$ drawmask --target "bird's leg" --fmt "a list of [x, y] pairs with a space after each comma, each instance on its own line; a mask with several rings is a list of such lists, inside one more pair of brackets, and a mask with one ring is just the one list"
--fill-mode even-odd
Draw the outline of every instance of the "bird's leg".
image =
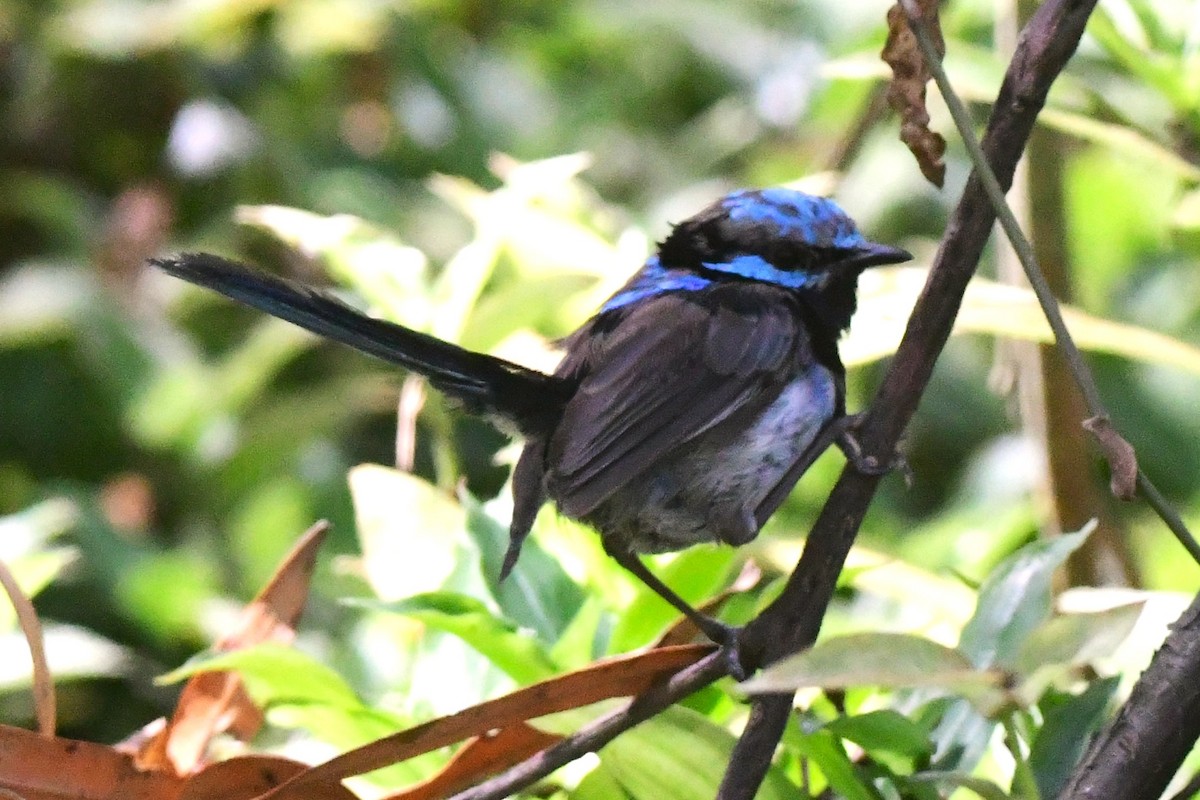
[[904, 477], [906, 484], [912, 486], [912, 472], [906, 459], [898, 449], [887, 462], [881, 463], [873, 456], [864, 455], [856, 434], [864, 419], [864, 414], [860, 413], [843, 417], [835, 423], [838, 428], [835, 441], [847, 459], [859, 473], [871, 476], [882, 476], [895, 469], [899, 469]]
[[701, 631], [707, 638], [720, 647], [726, 658], [730, 675], [740, 681], [746, 678], [738, 650], [738, 639], [741, 629], [726, 624], [697, 610], [649, 570], [636, 554], [622, 547], [610, 547], [606, 544], [605, 549], [614, 560], [665, 601], [679, 611]]

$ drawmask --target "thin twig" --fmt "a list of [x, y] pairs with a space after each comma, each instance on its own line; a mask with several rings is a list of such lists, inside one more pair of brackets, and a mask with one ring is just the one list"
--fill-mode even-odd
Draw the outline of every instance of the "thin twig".
[[719, 650], [673, 676], [667, 681], [635, 698], [623, 707], [596, 720], [565, 739], [495, 777], [453, 796], [452, 800], [501, 800], [545, 777], [555, 770], [581, 756], [598, 750], [621, 733], [654, 716], [673, 704], [727, 675], [728, 659]]
[[22, 591], [15, 577], [4, 562], [0, 561], [0, 586], [8, 596], [29, 648], [32, 666], [32, 682], [34, 703], [39, 732], [45, 736], [54, 737], [57, 713], [55, 688], [45, 651], [44, 633], [37, 613], [29, 597]]
[[[1056, 345], [1069, 368], [1095, 422], [1083, 426], [1090, 431], [1098, 427], [1106, 431], [1107, 439], [1098, 440], [1114, 474], [1122, 473], [1122, 458], [1113, 454], [1119, 452], [1132, 454], [1132, 448], [1107, 423], [1110, 418], [1095, 381], [1071, 335], [1062, 316], [1057, 300], [1039, 267], [1031, 245], [1006, 200], [1005, 193], [991, 169], [975, 136], [972, 120], [962, 101], [955, 92], [943, 67], [930, 34], [912, 0], [900, 0], [916, 38], [971, 159], [974, 169], [1021, 264], [1055, 337]], [[1179, 516], [1134, 461], [1136, 485], [1146, 500], [1193, 558], [1200, 563], [1200, 546]]]

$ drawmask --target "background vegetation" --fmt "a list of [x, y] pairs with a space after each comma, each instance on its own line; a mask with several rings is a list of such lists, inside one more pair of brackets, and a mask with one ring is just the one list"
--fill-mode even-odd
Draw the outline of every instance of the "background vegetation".
[[[543, 366], [554, 362], [548, 342], [574, 328], [677, 221], [729, 188], [793, 182], [834, 194], [874, 239], [905, 245], [926, 264], [968, 168], [951, 136], [946, 190], [924, 184], [881, 101], [883, 5], [812, 2], [377, 2], [373, 0], [0, 3], [0, 516], [0, 555], [37, 596], [60, 689], [63, 734], [112, 742], [170, 710], [176, 689], [151, 680], [209, 645], [314, 518], [333, 521], [293, 663], [270, 652], [246, 663], [272, 723], [254, 746], [317, 758], [532, 681], [652, 642], [673, 618], [604, 558], [593, 535], [545, 513], [514, 582], [495, 586], [512, 451], [497, 433], [449, 408], [391, 370], [147, 271], [144, 258], [170, 250], [215, 250], [313, 281], [333, 281], [385, 315], [473, 347]], [[975, 771], [1007, 787], [1027, 762], [1045, 792], [1055, 775], [1030, 753], [1057, 707], [1096, 709], [1071, 735], [1091, 729], [1145, 661], [1196, 583], [1195, 567], [1142, 506], [1114, 507], [1095, 457], [1076, 433], [1073, 395], [1054, 365], [991, 334], [1039, 338], [1022, 297], [982, 283], [945, 358], [909, 435], [912, 486], [892, 476], [877, 501], [824, 633], [894, 630], [957, 644], [981, 582], [1020, 546], [1099, 517], [1100, 525], [1055, 584], [1134, 586], [1145, 606], [1123, 647], [1078, 659], [1112, 682], [1069, 669], [1028, 697], [1006, 745], [982, 719], [975, 732], [931, 733], [946, 707], [867, 689], [810, 698], [809, 727], [790, 739], [776, 779], [820, 788], [836, 780], [837, 758], [860, 762], [848, 782], [868, 792], [929, 767]], [[1040, 254], [1063, 296], [1089, 315], [1079, 320], [1107, 401], [1149, 473], [1194, 524], [1200, 509], [1197, 398], [1200, 225], [1200, 11], [1193, 3], [1136, 1], [1105, 4], [1042, 121], [1025, 186]], [[753, 591], [726, 605], [729, 619], [746, 618], [789, 568], [841, 462], [830, 455], [811, 472], [760, 540], [739, 552], [699, 548], [659, 564], [667, 580], [697, 601], [718, 593], [751, 561], [761, 573]], [[995, 94], [1011, 26], [990, 3], [954, 2], [943, 11], [950, 73], [966, 96], [982, 103]], [[868, 277], [851, 342], [851, 408], [870, 401], [877, 359], [893, 345], [920, 278], [902, 270]], [[647, 734], [559, 783], [580, 796], [666, 796], [649, 784], [662, 736]], [[722, 749], [742, 707], [728, 689], [713, 689], [659, 724]], [[0, 611], [0, 720], [29, 723], [28, 663], [12, 618]], [[927, 709], [876, 749], [869, 734], [819, 725], [890, 707]], [[440, 755], [376, 776], [375, 787], [408, 784], [438, 767]], [[296, 695], [296, 674], [345, 682], [341, 699]], [[1112, 593], [1075, 591], [1076, 609], [1112, 605]], [[1039, 557], [1052, 566], [1068, 556], [1064, 545]], [[1067, 742], [1047, 736], [1043, 752], [1068, 752]], [[1006, 275], [1002, 253], [984, 269]]]

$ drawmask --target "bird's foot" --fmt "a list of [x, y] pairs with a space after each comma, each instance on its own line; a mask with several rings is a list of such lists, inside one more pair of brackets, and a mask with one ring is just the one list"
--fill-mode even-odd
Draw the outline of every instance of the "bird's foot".
[[726, 661], [728, 673], [738, 681], [745, 680], [746, 674], [741, 662], [738, 646], [741, 628], [730, 626], [697, 610], [664, 583], [647, 568], [637, 555], [623, 547], [611, 547], [607, 540], [603, 540], [609, 555], [660, 597], [683, 614], [708, 639], [719, 646]]
[[913, 475], [910, 465], [902, 452], [898, 450], [894, 451], [890, 459], [882, 463], [877, 457], [863, 453], [863, 449], [857, 437], [857, 433], [864, 419], [864, 414], [856, 414], [844, 418], [843, 428], [836, 440], [848, 461], [856, 470], [865, 475], [874, 477], [883, 476], [894, 470], [899, 470], [904, 478], [906, 485], [912, 487]]
[[744, 681], [747, 675], [741, 661], [739, 642], [742, 628], [730, 625], [696, 611], [696, 617], [691, 618], [693, 622], [709, 640], [716, 644], [725, 661], [728, 674], [738, 682]]

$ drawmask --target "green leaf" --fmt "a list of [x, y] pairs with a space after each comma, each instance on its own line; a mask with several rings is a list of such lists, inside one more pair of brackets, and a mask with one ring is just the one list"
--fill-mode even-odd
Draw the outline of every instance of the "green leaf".
[[[1083, 543], [1093, 526], [1089, 525], [1078, 533], [1037, 541], [1022, 548], [999, 564], [981, 586], [974, 614], [964, 627], [957, 649], [976, 666], [982, 668], [1012, 663], [1028, 637], [1049, 616], [1051, 605], [1051, 581], [1054, 570]], [[958, 700], [948, 706], [931, 737], [935, 744], [935, 762], [946, 769], [970, 771], [986, 750], [995, 726], [984, 714], [993, 714], [998, 705], [985, 698], [973, 698], [977, 707], [966, 701]]]
[[838, 737], [852, 741], [869, 752], [880, 751], [894, 752], [916, 760], [931, 753], [932, 747], [927, 731], [900, 713], [886, 709], [856, 715], [838, 717], [824, 727]]
[[855, 764], [849, 759], [842, 744], [834, 734], [824, 729], [808, 732], [789, 728], [784, 739], [785, 744], [802, 758], [810, 760], [818, 769], [831, 789], [846, 800], [879, 800], [879, 794], [861, 778]]
[[[78, 557], [78, 549], [70, 547], [48, 547], [48, 543], [75, 525], [80, 517], [79, 509], [70, 499], [54, 498], [37, 504], [15, 514], [0, 517], [0, 561], [4, 561], [23, 592], [32, 598]], [[12, 628], [16, 622], [16, 615], [11, 605], [0, 591], [0, 632]]]
[[866, 685], [895, 688], [925, 686], [936, 686], [973, 694], [990, 689], [999, 683], [1000, 676], [975, 669], [960, 652], [920, 637], [902, 634], [864, 633], [825, 639], [808, 650], [779, 661], [740, 686], [749, 694], [799, 690], [806, 687], [839, 688]]
[[[411, 721], [387, 712], [364, 706], [336, 706], [319, 703], [284, 703], [271, 706], [266, 713], [267, 721], [273, 726], [284, 729], [306, 731], [315, 739], [330, 744], [339, 751], [348, 750], [393, 734], [410, 726]], [[420, 755], [367, 774], [369, 782], [395, 791], [428, 778], [445, 764], [445, 754], [436, 751]]]
[[1142, 612], [1145, 603], [1137, 602], [1094, 613], [1065, 614], [1053, 617], [1031, 632], [1012, 663], [1013, 669], [1026, 676], [1047, 665], [1079, 666], [1109, 655], [1130, 635]]
[[[601, 763], [629, 795], [640, 800], [688, 800], [714, 796], [729, 762], [736, 741], [733, 735], [694, 711], [675, 706], [620, 736], [600, 751]], [[758, 800], [791, 799], [796, 797], [797, 790], [776, 767], [771, 767], [757, 795]]]
[[1190, 182], [1200, 181], [1200, 168], [1180, 156], [1167, 146], [1153, 140], [1144, 132], [1130, 126], [1102, 121], [1088, 116], [1054, 108], [1044, 108], [1038, 117], [1039, 122], [1076, 137], [1112, 148], [1122, 156], [1144, 160], [1151, 166], [1176, 175], [1183, 180]]
[[1029, 634], [1047, 618], [1051, 607], [1051, 582], [1054, 571], [1081, 545], [1094, 527], [1094, 522], [1078, 532], [1032, 543], [1022, 548], [1004, 561], [988, 576], [980, 590], [975, 613], [963, 629], [958, 648], [976, 667], [984, 668], [999, 664], [1012, 664]]
[[1058, 796], [1092, 736], [1106, 719], [1108, 707], [1120, 684], [1120, 675], [1090, 683], [1084, 691], [1077, 695], [1067, 695], [1061, 699], [1049, 698], [1043, 700], [1043, 723], [1032, 743], [1028, 761], [1034, 773], [1041, 798], [1052, 798]]
[[462, 501], [467, 513], [466, 524], [467, 532], [480, 554], [480, 569], [482, 578], [505, 615], [520, 625], [533, 629], [544, 642], [555, 642], [562, 635], [585, 601], [584, 593], [557, 561], [543, 550], [532, 535], [525, 541], [517, 564], [505, 581], [499, 582], [499, 573], [509, 540], [508, 527], [498, 521], [472, 497], [463, 493]]
[[610, 770], [603, 762], [599, 762], [578, 784], [574, 790], [568, 795], [573, 800], [627, 800], [630, 796], [621, 786]]
[[354, 605], [403, 615], [420, 620], [429, 626], [458, 636], [486, 657], [494, 664], [519, 683], [530, 684], [552, 676], [557, 672], [557, 667], [539, 642], [531, 636], [518, 631], [513, 623], [495, 615], [480, 601], [457, 593], [439, 592], [418, 595], [394, 602], [382, 603], [355, 600]]
[[223, 653], [209, 651], [191, 658], [183, 665], [157, 678], [159, 684], [176, 683], [201, 672], [222, 671], [236, 671], [242, 678], [252, 698], [262, 707], [280, 703], [315, 703], [345, 707], [359, 707], [363, 704], [338, 673], [299, 650], [274, 644], [263, 644], [249, 648]]
[[465, 533], [466, 511], [455, 499], [426, 481], [409, 473], [378, 465], [365, 464], [350, 470], [349, 480], [366, 577], [378, 597], [387, 601], [442, 589], [450, 585], [455, 577], [463, 578], [454, 588], [465, 589], [466, 575], [458, 576], [475, 560]]
[[602, 624], [605, 619], [604, 607], [598, 597], [588, 597], [580, 607], [578, 612], [555, 643], [551, 653], [553, 660], [565, 670], [578, 669], [584, 667], [604, 652], [598, 645]]

